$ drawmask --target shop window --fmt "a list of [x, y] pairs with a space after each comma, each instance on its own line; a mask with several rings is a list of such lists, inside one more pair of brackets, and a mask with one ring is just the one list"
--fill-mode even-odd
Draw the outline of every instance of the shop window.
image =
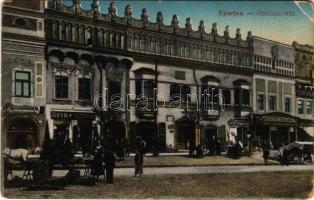
[[285, 98], [285, 112], [289, 113], [291, 108], [291, 99], [289, 98]]
[[308, 115], [312, 114], [312, 101], [307, 101], [306, 103], [306, 107], [307, 113]]
[[185, 85], [173, 84], [171, 84], [170, 87], [170, 99], [174, 101], [181, 100], [183, 102], [190, 102], [190, 96], [187, 95], [190, 94], [190, 87]]
[[257, 103], [258, 109], [259, 111], [263, 111], [264, 109], [264, 103], [265, 99], [264, 101], [264, 96], [265, 95], [261, 94], [257, 96]]
[[303, 109], [304, 111], [304, 104], [303, 100], [298, 100], [298, 114], [302, 114], [304, 113]]
[[15, 96], [18, 97], [30, 97], [31, 90], [30, 76], [30, 72], [16, 71], [15, 74]]
[[81, 100], [90, 100], [91, 98], [91, 79], [87, 78], [79, 78], [78, 81], [78, 99]]
[[55, 96], [56, 98], [60, 98], [67, 99], [68, 97], [68, 77], [66, 76], [56, 76], [55, 79]]
[[276, 96], [269, 96], [269, 111], [276, 111]]
[[231, 94], [230, 90], [226, 89], [223, 89], [222, 91], [223, 99], [224, 102], [222, 103], [226, 105], [231, 105]]
[[237, 130], [237, 135], [238, 139], [243, 145], [243, 147], [248, 147], [249, 145], [249, 141], [248, 134], [249, 132], [247, 127], [238, 127]]

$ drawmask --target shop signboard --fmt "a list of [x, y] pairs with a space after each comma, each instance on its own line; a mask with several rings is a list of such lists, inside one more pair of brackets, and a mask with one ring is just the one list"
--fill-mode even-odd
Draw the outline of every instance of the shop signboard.
[[51, 114], [51, 119], [68, 119], [72, 120], [83, 119], [93, 119], [95, 118], [95, 114], [94, 113], [78, 112], [70, 112], [56, 111], [52, 111]]

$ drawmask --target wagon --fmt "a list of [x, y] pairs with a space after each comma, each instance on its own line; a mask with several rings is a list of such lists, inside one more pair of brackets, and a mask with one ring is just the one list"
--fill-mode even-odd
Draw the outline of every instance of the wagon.
[[279, 157], [280, 161], [283, 161], [284, 152], [285, 150], [287, 158], [290, 164], [305, 164], [312, 163], [312, 157], [314, 145], [314, 142], [309, 142], [298, 141], [291, 143], [279, 149], [280, 154]]

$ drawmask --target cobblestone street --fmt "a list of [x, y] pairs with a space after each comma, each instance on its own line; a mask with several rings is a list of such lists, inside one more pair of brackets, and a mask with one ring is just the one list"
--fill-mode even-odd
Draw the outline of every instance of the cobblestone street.
[[[119, 176], [115, 178], [114, 184], [105, 184], [101, 181], [98, 181], [95, 186], [91, 187], [83, 186], [67, 186], [65, 190], [57, 191], [25, 191], [24, 188], [17, 188], [5, 189], [4, 196], [8, 198], [100, 198], [190, 198], [254, 198], [296, 198], [300, 199], [309, 198], [309, 194], [313, 186], [313, 171], [252, 172], [253, 173], [230, 173], [222, 174], [217, 171], [213, 174], [204, 174], [204, 170], [199, 169], [201, 174], [160, 174], [151, 175], [148, 169], [143, 177]], [[285, 169], [295, 169], [286, 166]], [[177, 171], [174, 167], [172, 172]], [[233, 170], [225, 169], [228, 172]], [[170, 169], [163, 169], [166, 171]]]

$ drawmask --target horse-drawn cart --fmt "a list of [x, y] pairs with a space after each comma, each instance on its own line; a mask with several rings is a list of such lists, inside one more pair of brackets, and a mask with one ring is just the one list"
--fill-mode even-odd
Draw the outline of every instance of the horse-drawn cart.
[[284, 162], [288, 162], [288, 164], [307, 164], [312, 163], [312, 156], [313, 152], [314, 144], [313, 142], [305, 142], [297, 141], [280, 148], [279, 152], [280, 152], [279, 158], [281, 162], [286, 161]]

